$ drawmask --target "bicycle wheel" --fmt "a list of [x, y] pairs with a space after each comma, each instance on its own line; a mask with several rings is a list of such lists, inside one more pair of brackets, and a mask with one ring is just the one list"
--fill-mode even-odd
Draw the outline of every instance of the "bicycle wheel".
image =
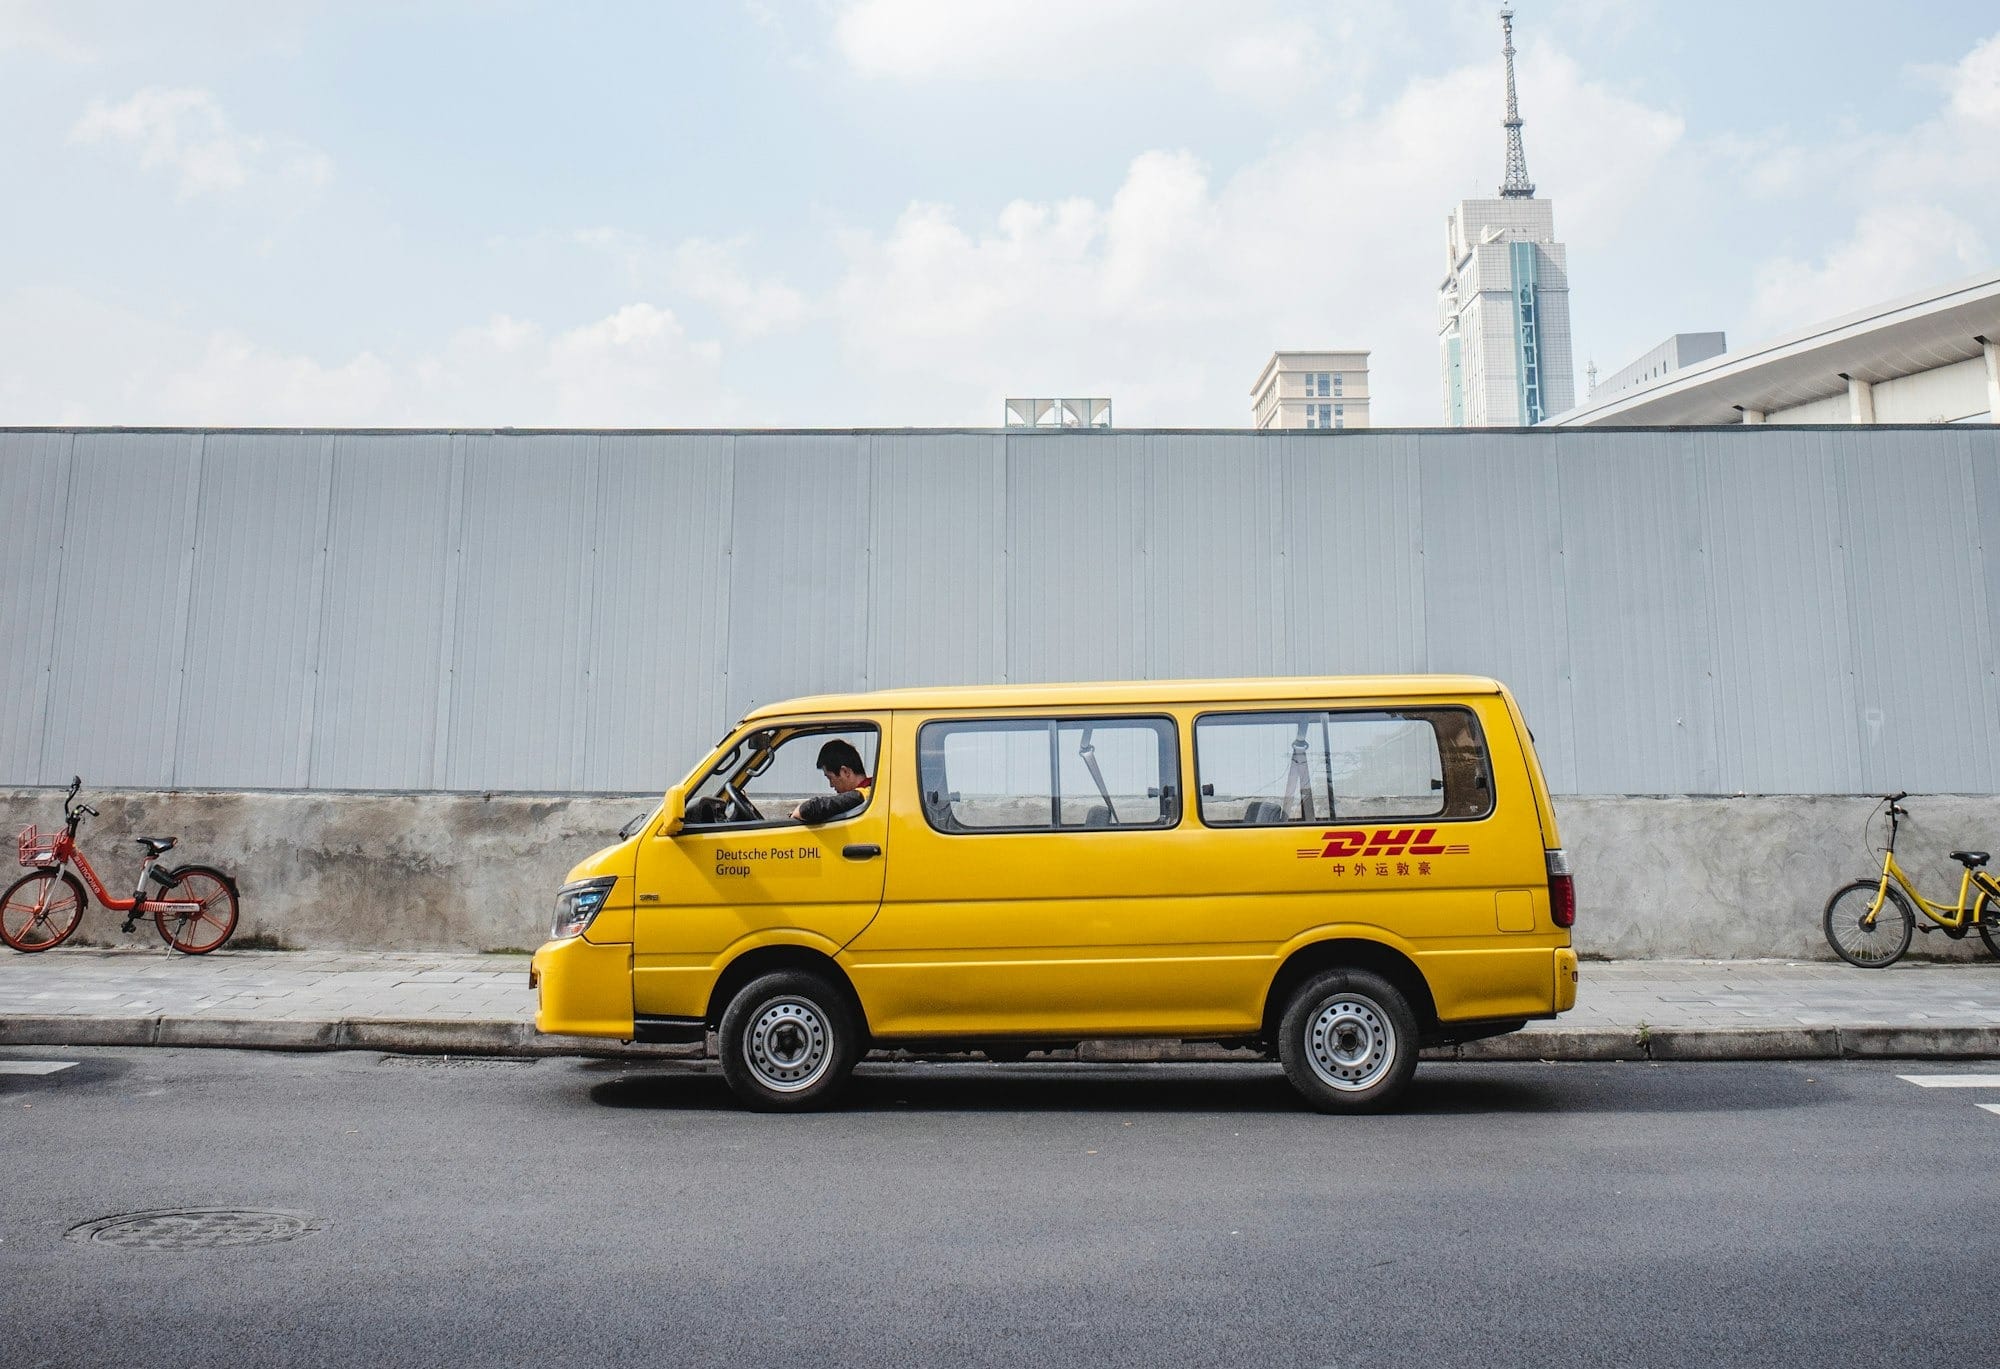
[[81, 884], [68, 872], [41, 868], [20, 878], [0, 896], [0, 938], [17, 951], [34, 952], [53, 948], [68, 938], [78, 926], [87, 897]]
[[1830, 946], [1841, 959], [1860, 968], [1884, 968], [1902, 956], [1911, 942], [1915, 918], [1907, 901], [1895, 887], [1888, 888], [1873, 927], [1864, 924], [1881, 886], [1880, 880], [1858, 880], [1838, 890], [1827, 902], [1823, 918], [1824, 931]]
[[2000, 901], [1989, 895], [1982, 894], [1978, 908], [1978, 928], [1981, 939], [1991, 954], [2000, 958]]
[[185, 866], [171, 872], [176, 883], [158, 899], [163, 902], [200, 904], [198, 913], [155, 911], [155, 923], [161, 935], [173, 949], [191, 955], [210, 953], [226, 942], [236, 926], [238, 910], [235, 888], [228, 876], [208, 866]]

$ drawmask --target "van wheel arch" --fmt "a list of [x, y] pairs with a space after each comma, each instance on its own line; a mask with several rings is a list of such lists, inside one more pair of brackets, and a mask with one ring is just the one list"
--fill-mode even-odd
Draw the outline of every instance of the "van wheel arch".
[[711, 993], [704, 1016], [705, 1024], [712, 1030], [717, 1029], [732, 999], [748, 984], [765, 974], [787, 970], [804, 971], [822, 977], [842, 992], [865, 1032], [867, 1028], [866, 1014], [850, 980], [837, 962], [827, 955], [808, 947], [788, 945], [759, 947], [744, 954], [730, 963], [719, 977]]
[[1403, 995], [1416, 1018], [1420, 1042], [1434, 1035], [1439, 1028], [1435, 1003], [1425, 977], [1415, 963], [1399, 951], [1381, 943], [1358, 938], [1344, 938], [1315, 943], [1298, 949], [1286, 960], [1272, 980], [1262, 1015], [1262, 1040], [1267, 1049], [1275, 1048], [1280, 1022], [1294, 993], [1309, 980], [1324, 972], [1343, 969], [1364, 970], [1380, 976]]

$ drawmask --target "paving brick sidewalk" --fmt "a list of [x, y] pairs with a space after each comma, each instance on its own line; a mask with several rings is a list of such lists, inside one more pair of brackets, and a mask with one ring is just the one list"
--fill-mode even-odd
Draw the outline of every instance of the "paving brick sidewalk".
[[[217, 1045], [438, 1051], [622, 1053], [618, 1043], [541, 1037], [534, 1033], [526, 957], [517, 955], [225, 951], [193, 959], [158, 950], [61, 948], [50, 953], [0, 955], [0, 1044]], [[1873, 973], [1829, 963], [1765, 961], [1585, 962], [1576, 1010], [1515, 1035], [1461, 1048], [1464, 1058], [1814, 1058], [1845, 1055], [2000, 1056], [2000, 962], [1906, 963]], [[1104, 1042], [1084, 1054], [1123, 1059], [1164, 1058], [1157, 1046]], [[645, 1054], [685, 1054], [647, 1046]]]

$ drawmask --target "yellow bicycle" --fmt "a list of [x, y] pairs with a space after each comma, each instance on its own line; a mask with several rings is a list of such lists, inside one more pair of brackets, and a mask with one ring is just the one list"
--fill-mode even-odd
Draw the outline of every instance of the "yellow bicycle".
[[1988, 852], [1954, 851], [1949, 855], [1965, 867], [1956, 904], [1949, 907], [1925, 899], [1894, 859], [1899, 819], [1910, 812], [1899, 804], [1908, 794], [1899, 792], [1884, 799], [1891, 826], [1880, 877], [1854, 881], [1835, 892], [1826, 905], [1823, 922], [1826, 939], [1840, 958], [1860, 968], [1882, 968], [1893, 964], [1909, 947], [1916, 924], [1912, 902], [1937, 926], [1920, 928], [1927, 934], [1938, 929], [1955, 941], [1975, 926], [1988, 951], [2000, 957], [2000, 883], [1982, 869], [1989, 861]]

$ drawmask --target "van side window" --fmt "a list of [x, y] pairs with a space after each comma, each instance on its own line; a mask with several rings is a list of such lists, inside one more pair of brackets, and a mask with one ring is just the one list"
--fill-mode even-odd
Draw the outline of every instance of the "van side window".
[[1168, 828], [1178, 821], [1177, 741], [1173, 721], [1160, 718], [1051, 718], [944, 721], [924, 724], [919, 733], [919, 774], [925, 817], [936, 830], [948, 833]]
[[1475, 715], [1460, 708], [1414, 708], [1389, 710], [1313, 710], [1205, 715], [1195, 722], [1195, 746], [1202, 822], [1212, 826], [1312, 825], [1335, 821], [1417, 818], [1462, 819], [1484, 817], [1493, 807], [1490, 766]]

